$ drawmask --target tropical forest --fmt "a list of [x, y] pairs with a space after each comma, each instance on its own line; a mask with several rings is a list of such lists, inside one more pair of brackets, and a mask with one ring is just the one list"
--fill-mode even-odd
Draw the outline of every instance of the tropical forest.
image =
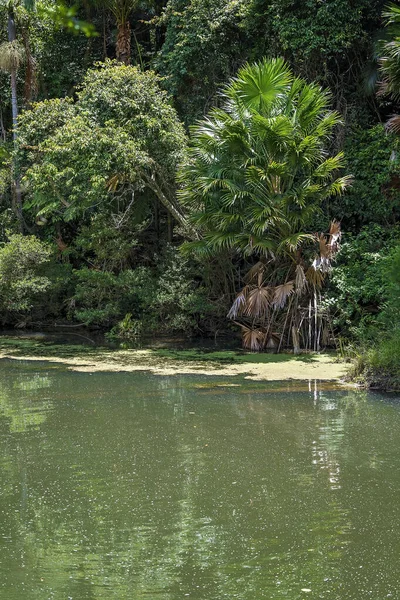
[[187, 339], [232, 337], [252, 352], [315, 351], [335, 348], [353, 361], [354, 376], [395, 386], [400, 374], [400, 257], [398, 221], [400, 212], [399, 100], [400, 96], [400, 7], [375, 0], [292, 1], [198, 0], [189, 1], [85, 0], [72, 4], [47, 1], [1, 0], [0, 91], [0, 313], [2, 327], [38, 329], [55, 324], [95, 329], [124, 342], [154, 335], [179, 336]]
[[400, 385], [400, 3], [387, 0], [0, 0], [0, 600], [361, 600], [399, 599]]

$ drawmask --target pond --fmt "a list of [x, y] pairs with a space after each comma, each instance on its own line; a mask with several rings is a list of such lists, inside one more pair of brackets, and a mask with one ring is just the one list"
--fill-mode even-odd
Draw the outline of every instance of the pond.
[[158, 376], [145, 373], [79, 373], [42, 363], [3, 361], [0, 366], [0, 598], [10, 600], [136, 600], [142, 598], [163, 600], [278, 599], [325, 598], [353, 600], [400, 598], [400, 511], [400, 398], [345, 389], [315, 382], [262, 383], [243, 379], [196, 376]]

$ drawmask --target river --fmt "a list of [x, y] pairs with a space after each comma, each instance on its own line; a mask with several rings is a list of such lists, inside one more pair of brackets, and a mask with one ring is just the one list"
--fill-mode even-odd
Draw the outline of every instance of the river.
[[400, 510], [400, 397], [346, 389], [316, 382], [255, 382], [240, 377], [162, 376], [145, 373], [101, 373], [71, 372], [59, 365], [2, 360], [0, 367], [0, 598], [6, 600], [153, 600], [290, 599], [339, 599], [354, 600], [400, 598]]

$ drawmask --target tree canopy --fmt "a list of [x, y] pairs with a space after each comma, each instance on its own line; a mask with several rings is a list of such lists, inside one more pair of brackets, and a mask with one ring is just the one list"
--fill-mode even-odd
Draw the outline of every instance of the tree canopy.
[[349, 181], [348, 177], [338, 177], [337, 173], [343, 166], [343, 153], [329, 156], [328, 145], [334, 129], [340, 119], [338, 114], [329, 108], [330, 96], [319, 87], [294, 76], [282, 59], [275, 59], [243, 67], [221, 95], [221, 108], [212, 109], [208, 118], [191, 129], [192, 139], [188, 162], [181, 168], [180, 179], [184, 189], [179, 193], [182, 201], [191, 208], [191, 220], [203, 230], [204, 238], [196, 247], [209, 249], [228, 248], [238, 249], [245, 254], [273, 255], [295, 250], [306, 236], [303, 229], [308, 225], [326, 197], [342, 193]]
[[136, 68], [108, 62], [88, 72], [78, 92], [76, 102], [69, 100], [52, 100], [37, 104], [20, 118], [19, 129], [18, 163], [26, 190], [26, 207], [40, 215], [68, 221], [77, 218], [89, 210], [95, 210], [103, 204], [119, 203], [126, 208], [132, 204], [133, 211], [141, 196], [156, 197], [182, 225], [186, 224], [185, 216], [174, 195], [174, 173], [178, 162], [182, 159], [185, 146], [185, 133], [164, 93], [160, 88], [158, 78], [151, 72], [144, 73]]

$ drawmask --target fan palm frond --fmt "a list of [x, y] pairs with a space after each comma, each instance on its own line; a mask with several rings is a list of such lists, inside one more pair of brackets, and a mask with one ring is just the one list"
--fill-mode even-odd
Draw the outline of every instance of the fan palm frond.
[[239, 71], [237, 76], [227, 89], [227, 95], [234, 98], [237, 97], [244, 105], [250, 109], [255, 109], [262, 112], [266, 109], [267, 114], [276, 97], [288, 90], [293, 77], [288, 67], [283, 59], [279, 58], [270, 60], [265, 59], [255, 65], [246, 65]]
[[243, 347], [254, 352], [258, 352], [264, 348], [266, 341], [266, 333], [259, 329], [254, 329], [241, 325], [242, 331]]
[[398, 134], [400, 133], [400, 115], [394, 115], [387, 121], [386, 125], [387, 129], [392, 132]]
[[336, 220], [332, 220], [330, 225], [329, 234], [329, 240], [328, 244], [330, 248], [332, 254], [336, 253], [339, 249], [339, 244], [341, 237], [341, 226], [340, 222]]
[[294, 281], [289, 281], [285, 283], [280, 285], [279, 285], [274, 288], [272, 303], [275, 308], [280, 309], [284, 307], [289, 296], [293, 293], [294, 289]]
[[261, 260], [251, 267], [251, 268], [247, 273], [244, 278], [245, 282], [251, 283], [255, 280], [259, 278], [260, 274], [263, 275], [265, 271], [266, 267], [266, 262]]
[[248, 295], [245, 308], [243, 314], [250, 317], [255, 318], [263, 317], [266, 313], [271, 304], [272, 292], [270, 287], [264, 286], [258, 286], [250, 291]]
[[234, 302], [232, 306], [227, 315], [228, 319], [235, 319], [245, 311], [246, 304], [250, 289], [249, 286], [245, 286], [236, 297]]

